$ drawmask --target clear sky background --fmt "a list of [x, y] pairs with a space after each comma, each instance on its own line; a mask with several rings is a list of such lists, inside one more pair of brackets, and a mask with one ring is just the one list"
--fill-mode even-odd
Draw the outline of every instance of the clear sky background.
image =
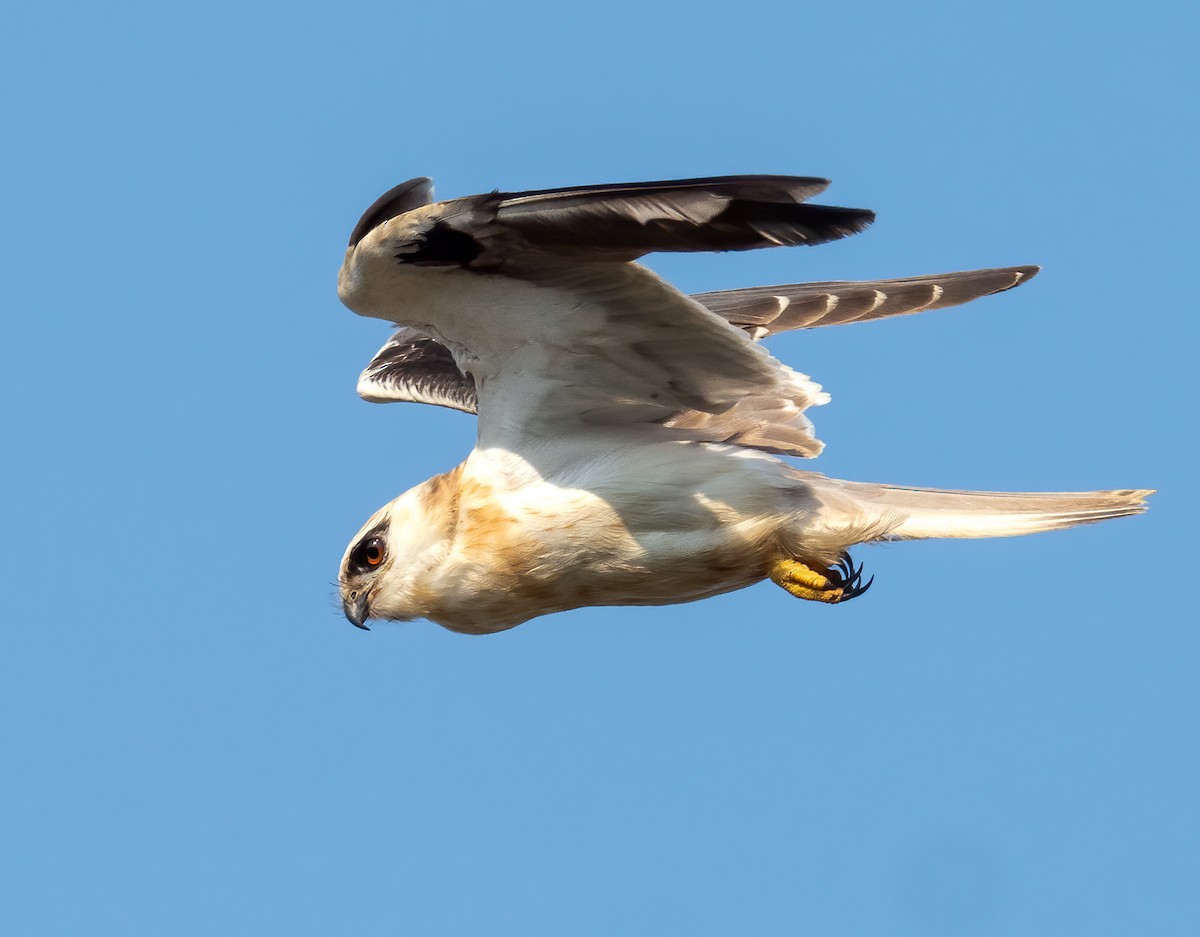
[[[516, 934], [1189, 935], [1199, 933], [1195, 436], [1196, 17], [1180, 4], [392, 3], [28, 3], [7, 12], [0, 45], [3, 338], [3, 627], [0, 631], [0, 912], [10, 935]], [[902, 544], [858, 550], [877, 582], [866, 598], [836, 609], [798, 602], [770, 584], [690, 606], [572, 611], [485, 639], [456, 636], [425, 622], [356, 631], [340, 617], [332, 584], [347, 540], [377, 506], [467, 455], [474, 420], [445, 410], [360, 403], [354, 379], [388, 331], [341, 308], [334, 285], [349, 229], [371, 200], [398, 181], [428, 173], [445, 197], [490, 190], [745, 172], [830, 175], [828, 201], [878, 210], [869, 233], [817, 249], [653, 259], [653, 265], [688, 292], [803, 279], [866, 278], [1035, 262], [1046, 269], [1031, 285], [959, 310], [779, 338], [775, 353], [825, 383], [835, 400], [813, 414], [828, 451], [814, 467], [842, 477], [959, 489], [1160, 488], [1146, 517], [1017, 540]]]

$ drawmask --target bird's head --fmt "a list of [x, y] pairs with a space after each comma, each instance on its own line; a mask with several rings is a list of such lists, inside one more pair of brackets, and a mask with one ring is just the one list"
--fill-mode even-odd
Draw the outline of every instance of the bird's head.
[[406, 492], [375, 513], [352, 540], [342, 560], [339, 575], [339, 586], [344, 614], [357, 627], [367, 629], [367, 619], [409, 620], [428, 616], [428, 578], [448, 553], [450, 539], [446, 524], [446, 508], [437, 496], [444, 486], [435, 483], [448, 476], [439, 476]]
[[385, 582], [388, 571], [394, 566], [394, 559], [389, 549], [392, 502], [376, 513], [353, 539], [342, 560], [339, 576], [339, 584], [344, 614], [349, 621], [357, 627], [367, 630], [366, 620], [374, 616], [371, 603], [373, 593]]

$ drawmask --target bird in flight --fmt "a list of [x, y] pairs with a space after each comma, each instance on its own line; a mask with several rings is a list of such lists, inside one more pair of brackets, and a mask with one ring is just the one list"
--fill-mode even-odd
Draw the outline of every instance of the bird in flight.
[[485, 194], [434, 202], [429, 178], [416, 178], [391, 189], [366, 210], [353, 230], [339, 276], [339, 298], [354, 312], [401, 326], [362, 372], [357, 392], [371, 402], [422, 402], [478, 414], [477, 445], [462, 464], [405, 492], [375, 513], [350, 543], [338, 576], [344, 611], [349, 621], [429, 619], [457, 633], [499, 632], [540, 615], [588, 605], [660, 605], [698, 600], [769, 579], [798, 598], [833, 604], [860, 596], [871, 583], [847, 553], [856, 544], [889, 540], [1009, 536], [1058, 529], [1142, 512], [1149, 490], [1036, 493], [948, 491], [839, 480], [799, 469], [784, 457], [816, 457], [822, 448], [805, 411], [830, 399], [816, 382], [775, 359], [760, 342], [778, 332], [876, 319], [957, 305], [1025, 283], [1039, 268], [1019, 266], [865, 282], [817, 282], [685, 295], [635, 261], [654, 251], [724, 251], [826, 243], [864, 230], [875, 218], [871, 211], [806, 203], [829, 184], [819, 178], [749, 175]]

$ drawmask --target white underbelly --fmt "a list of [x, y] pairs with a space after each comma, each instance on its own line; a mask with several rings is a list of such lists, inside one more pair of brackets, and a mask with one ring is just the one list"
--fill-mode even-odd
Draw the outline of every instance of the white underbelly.
[[655, 605], [691, 601], [744, 587], [762, 579], [775, 528], [781, 519], [782, 494], [770, 486], [755, 492], [753, 473], [739, 474], [735, 484], [719, 485], [721, 473], [703, 472], [703, 447], [691, 447], [689, 462], [676, 462], [671, 473], [640, 449], [632, 455], [639, 465], [622, 464], [620, 456], [587, 462], [570, 484], [551, 482], [529, 473], [500, 472], [484, 457], [468, 463], [461, 490], [460, 519], [451, 551], [438, 571], [435, 592], [439, 600], [428, 616], [453, 630], [499, 631], [541, 614], [588, 605]]

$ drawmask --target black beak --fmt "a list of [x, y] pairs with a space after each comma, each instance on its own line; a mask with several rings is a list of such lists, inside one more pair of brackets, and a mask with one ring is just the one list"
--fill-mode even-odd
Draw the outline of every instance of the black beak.
[[369, 616], [369, 592], [365, 590], [361, 592], [351, 594], [351, 598], [343, 599], [343, 608], [344, 614], [348, 621], [356, 627], [363, 630], [371, 630], [365, 623]]

